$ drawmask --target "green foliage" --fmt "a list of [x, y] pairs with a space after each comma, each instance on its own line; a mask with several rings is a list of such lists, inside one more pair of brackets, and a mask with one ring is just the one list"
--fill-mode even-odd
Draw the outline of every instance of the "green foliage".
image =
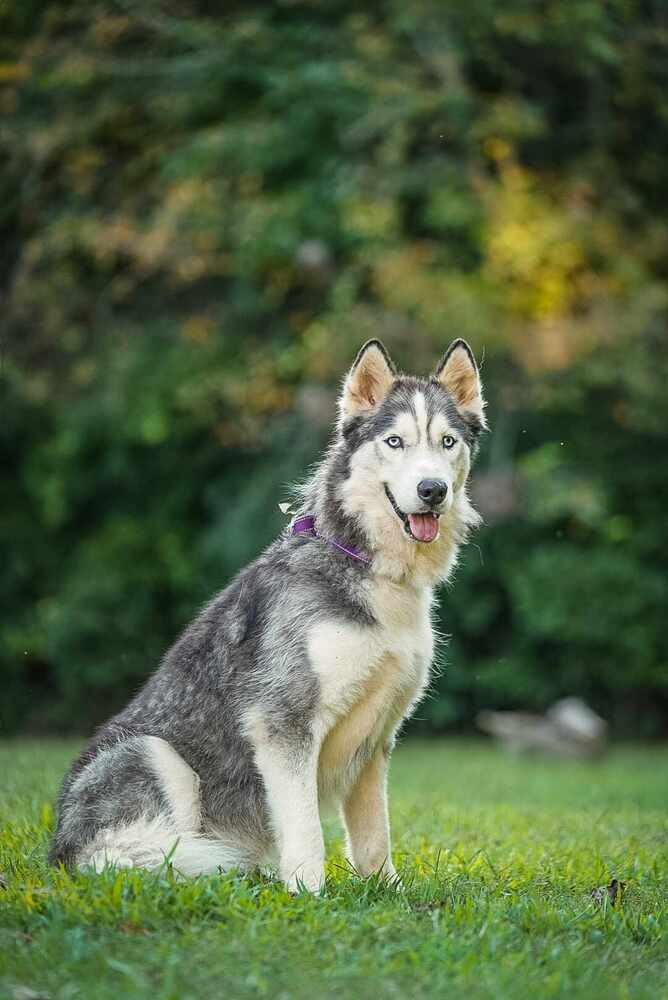
[[4, 295], [0, 654], [3, 673], [2, 726], [81, 730], [123, 703], [199, 605], [276, 534], [286, 483], [302, 476], [325, 440], [332, 389], [362, 340], [380, 335], [406, 368], [427, 371], [452, 337], [465, 335], [482, 355], [494, 433], [480, 461], [476, 490], [487, 521], [443, 601], [441, 628], [453, 636], [434, 695], [421, 712], [426, 727], [468, 724], [482, 705], [542, 707], [559, 694], [582, 692], [623, 731], [658, 732], [668, 720], [665, 491], [668, 353], [665, 336], [667, 224], [662, 165], [668, 138], [668, 38], [659, 8], [637, 2], [453, 2], [228, 4], [220, 15], [194, 0], [175, 6], [154, 0], [90, 3], [7, 0], [0, 8], [0, 272]]
[[[526, 997], [655, 1000], [668, 987], [665, 783], [665, 752], [626, 749], [597, 764], [511, 759], [481, 745], [433, 742], [398, 748], [393, 764], [391, 785], [396, 854], [404, 882], [403, 892], [376, 879], [361, 880], [344, 865], [339, 828], [329, 825], [328, 883], [322, 898], [290, 896], [281, 885], [265, 877], [225, 876], [178, 880], [168, 868], [155, 876], [136, 870], [71, 875], [47, 869], [43, 855], [56, 785], [75, 747], [38, 743], [0, 747], [0, 870], [5, 878], [0, 911], [0, 994], [10, 996], [18, 985], [59, 999], [80, 996], [194, 1000], [215, 995], [309, 997], [471, 997], [475, 1000], [514, 1000]], [[626, 886], [616, 905], [594, 902], [590, 892], [616, 878]]]

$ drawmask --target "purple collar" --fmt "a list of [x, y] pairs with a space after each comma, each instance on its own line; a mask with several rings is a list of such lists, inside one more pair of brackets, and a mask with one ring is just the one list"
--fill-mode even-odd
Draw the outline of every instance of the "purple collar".
[[314, 538], [319, 538], [332, 547], [344, 553], [350, 557], [363, 563], [369, 565], [371, 562], [371, 558], [361, 550], [354, 546], [346, 544], [334, 538], [328, 538], [320, 534], [316, 528], [314, 515], [307, 514], [296, 518], [292, 524], [292, 534], [293, 536], [306, 534]]

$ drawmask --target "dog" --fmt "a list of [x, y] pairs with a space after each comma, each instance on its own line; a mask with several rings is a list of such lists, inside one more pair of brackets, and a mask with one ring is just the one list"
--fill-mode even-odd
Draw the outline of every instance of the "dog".
[[51, 863], [102, 871], [107, 865], [159, 868], [169, 862], [182, 875], [274, 867], [291, 892], [323, 888], [325, 851], [319, 810], [327, 804], [339, 807], [345, 828], [348, 858], [359, 875], [397, 878], [391, 855], [387, 794], [388, 767], [397, 732], [425, 693], [435, 644], [431, 618], [435, 585], [449, 578], [460, 547], [479, 520], [467, 496], [467, 480], [480, 433], [486, 426], [481, 382], [473, 353], [463, 339], [453, 342], [431, 378], [399, 374], [382, 344], [376, 339], [363, 345], [343, 384], [332, 442], [309, 482], [300, 489], [298, 515], [278, 538], [209, 603], [166, 654], [159, 668], [126, 707], [100, 729], [64, 779], [50, 854]]

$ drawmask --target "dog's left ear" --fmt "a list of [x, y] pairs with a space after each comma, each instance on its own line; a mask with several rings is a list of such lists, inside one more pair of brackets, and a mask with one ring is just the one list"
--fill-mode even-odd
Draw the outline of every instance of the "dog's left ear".
[[464, 416], [474, 417], [481, 429], [486, 429], [487, 425], [484, 412], [485, 403], [482, 393], [482, 387], [475, 358], [469, 345], [462, 339], [457, 339], [451, 344], [439, 365], [434, 377], [445, 387], [453, 398], [458, 408]]
[[382, 343], [378, 340], [369, 340], [360, 350], [345, 380], [340, 402], [342, 419], [363, 415], [374, 409], [387, 395], [395, 379], [396, 369]]

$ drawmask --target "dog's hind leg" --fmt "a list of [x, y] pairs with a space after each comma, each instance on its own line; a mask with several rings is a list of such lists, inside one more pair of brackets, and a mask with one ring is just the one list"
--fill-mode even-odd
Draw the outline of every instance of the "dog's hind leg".
[[206, 837], [202, 831], [199, 777], [169, 743], [157, 737], [139, 736], [102, 750], [80, 772], [69, 787], [62, 802], [58, 828], [52, 851], [52, 861], [67, 860], [81, 868], [90, 867], [101, 871], [105, 866], [159, 868], [170, 862], [178, 872], [189, 875], [214, 872], [232, 867], [246, 867], [247, 858], [240, 845]]

